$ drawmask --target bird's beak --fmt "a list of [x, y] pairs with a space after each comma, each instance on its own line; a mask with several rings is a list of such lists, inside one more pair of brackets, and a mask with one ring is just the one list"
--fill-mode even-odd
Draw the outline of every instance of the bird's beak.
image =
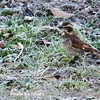
[[59, 23], [57, 26], [57, 28], [62, 29], [62, 23]]

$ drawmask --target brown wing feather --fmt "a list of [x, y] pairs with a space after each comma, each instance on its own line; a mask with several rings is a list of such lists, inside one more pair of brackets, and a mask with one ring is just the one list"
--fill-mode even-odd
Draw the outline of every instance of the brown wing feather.
[[71, 37], [72, 39], [71, 38], [72, 42], [72, 46], [76, 48], [81, 49], [86, 52], [96, 53], [100, 53], [100, 51], [96, 50], [98, 49], [93, 48], [88, 44], [79, 39], [76, 35], [75, 35]]
[[85, 43], [79, 39], [76, 35], [71, 35], [70, 37], [72, 41], [72, 46], [79, 49], [82, 49], [82, 47]]

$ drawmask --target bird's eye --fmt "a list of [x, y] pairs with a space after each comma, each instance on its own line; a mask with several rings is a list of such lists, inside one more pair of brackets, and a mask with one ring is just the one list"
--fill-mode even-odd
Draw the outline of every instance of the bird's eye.
[[73, 30], [73, 28], [71, 27], [66, 27], [66, 28], [68, 32], [72, 32]]

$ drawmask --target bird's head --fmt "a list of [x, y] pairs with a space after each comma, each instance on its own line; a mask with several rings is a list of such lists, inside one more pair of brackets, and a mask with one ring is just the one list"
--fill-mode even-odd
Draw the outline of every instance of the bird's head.
[[73, 34], [73, 25], [71, 23], [67, 22], [64, 22], [60, 25], [58, 25], [58, 28], [62, 30], [64, 31], [62, 32], [66, 32], [65, 33], [70, 35]]

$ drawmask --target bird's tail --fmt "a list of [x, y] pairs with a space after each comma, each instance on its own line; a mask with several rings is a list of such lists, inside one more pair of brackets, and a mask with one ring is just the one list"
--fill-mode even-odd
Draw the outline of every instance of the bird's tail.
[[84, 44], [82, 47], [82, 49], [86, 52], [90, 52], [94, 54], [100, 54], [100, 51], [99, 50], [95, 48], [90, 46], [91, 45]]
[[100, 54], [100, 51], [96, 49], [93, 48], [92, 53], [95, 54]]

